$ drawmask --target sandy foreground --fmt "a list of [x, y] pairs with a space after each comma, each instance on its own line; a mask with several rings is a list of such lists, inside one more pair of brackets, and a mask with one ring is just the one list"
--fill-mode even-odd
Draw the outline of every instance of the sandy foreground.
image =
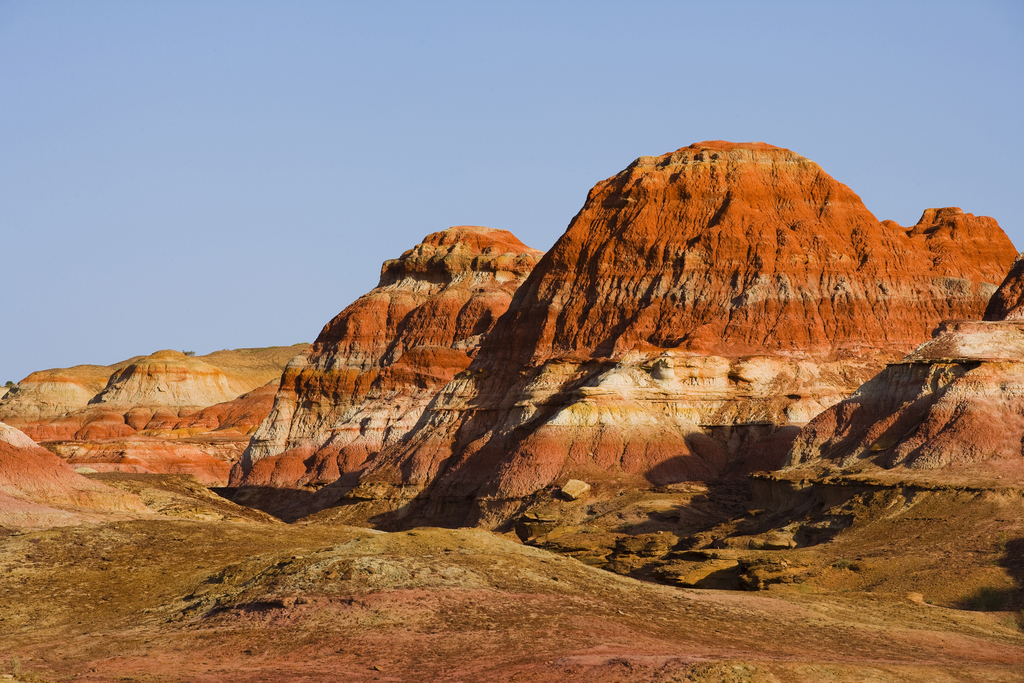
[[1024, 670], [1024, 637], [1012, 614], [969, 611], [929, 605], [915, 596], [787, 585], [760, 592], [683, 589], [634, 580], [482, 530], [426, 528], [392, 534], [327, 523], [286, 524], [193, 489], [166, 486], [147, 500], [162, 513], [52, 528], [0, 531], [0, 673], [21, 680], [50, 681], [425, 681], [1020, 681]]

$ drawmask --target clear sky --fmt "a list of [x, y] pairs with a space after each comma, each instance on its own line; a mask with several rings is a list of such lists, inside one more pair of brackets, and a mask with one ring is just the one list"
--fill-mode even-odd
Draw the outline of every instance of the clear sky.
[[700, 140], [764, 141], [802, 153], [859, 194], [876, 217], [913, 225], [926, 207], [954, 206], [996, 218], [1020, 249], [1024, 242], [1024, 4], [1018, 0], [957, 2], [504, 2], [56, 2], [0, 1], [0, 381], [19, 380], [33, 370], [85, 363], [106, 364], [165, 348], [198, 351], [311, 342], [330, 318], [377, 283], [381, 261], [396, 257], [427, 234], [455, 224], [477, 224], [510, 230], [531, 246], [545, 250], [559, 237], [594, 183], [616, 173], [638, 156], [661, 154]]

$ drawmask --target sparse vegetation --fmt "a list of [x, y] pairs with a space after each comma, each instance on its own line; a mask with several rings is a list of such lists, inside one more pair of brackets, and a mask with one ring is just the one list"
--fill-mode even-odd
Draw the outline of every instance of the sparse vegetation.
[[183, 352], [185, 356], [189, 356], [191, 357], [196, 355], [196, 352], [194, 351], [188, 350], [190, 351], [183, 351]]

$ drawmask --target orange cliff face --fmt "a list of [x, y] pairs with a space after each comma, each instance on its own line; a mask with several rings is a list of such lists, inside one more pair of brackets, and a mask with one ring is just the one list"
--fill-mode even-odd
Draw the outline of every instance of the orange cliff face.
[[992, 218], [968, 216], [956, 209], [926, 210], [919, 224], [907, 230], [890, 221], [879, 223], [850, 189], [827, 175], [817, 164], [790, 151], [763, 144], [707, 142], [658, 157], [642, 157], [623, 172], [591, 189], [586, 204], [537, 270], [504, 325], [517, 330], [513, 345], [499, 344], [510, 361], [524, 365], [552, 359], [622, 358], [628, 351], [668, 348], [704, 353], [737, 355], [768, 352], [833, 353], [886, 343], [910, 347], [930, 332], [933, 320], [959, 311], [976, 310], [1002, 279], [1016, 252]]
[[659, 157], [642, 157], [619, 174], [596, 185], [563, 236], [542, 259], [484, 341], [470, 368], [445, 387], [410, 434], [369, 463], [353, 495], [394, 497], [415, 498], [411, 519], [439, 523], [500, 523], [525, 495], [565, 478], [630, 480], [658, 484], [777, 467], [799, 425], [852, 393], [868, 377], [921, 342], [942, 318], [978, 316], [1016, 255], [1013, 246], [993, 220], [950, 209], [928, 210], [911, 229], [877, 220], [850, 189], [798, 154], [762, 143], [738, 144], [715, 141], [696, 144]]
[[285, 370], [272, 412], [255, 434], [241, 462], [232, 473], [232, 484], [291, 486], [337, 480], [342, 474], [358, 472], [366, 461], [401, 438], [418, 421], [426, 405], [443, 386], [468, 367], [483, 337], [506, 310], [513, 295], [542, 255], [506, 231], [474, 226], [459, 226], [431, 234], [399, 258], [384, 263], [378, 286], [349, 306], [324, 328], [307, 356], [294, 359]]
[[861, 386], [853, 396], [819, 415], [806, 426], [786, 457], [786, 469], [850, 473], [870, 473], [877, 477], [982, 486], [998, 483], [1004, 486], [1024, 484], [1024, 321], [1020, 316], [1021, 294], [1024, 289], [1024, 259], [1018, 259], [986, 309], [985, 320], [952, 320], [941, 323], [932, 338]]

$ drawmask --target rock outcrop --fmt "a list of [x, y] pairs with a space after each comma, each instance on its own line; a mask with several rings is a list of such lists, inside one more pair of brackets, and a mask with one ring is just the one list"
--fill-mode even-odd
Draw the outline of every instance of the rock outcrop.
[[1011, 267], [1010, 271], [1001, 285], [992, 297], [985, 311], [984, 320], [990, 321], [1013, 320], [1019, 320], [1024, 319], [1024, 258], [1018, 257]]
[[378, 286], [349, 306], [325, 327], [306, 356], [296, 357], [285, 369], [272, 412], [256, 433], [231, 479], [234, 484], [289, 486], [334, 482], [344, 473], [356, 473], [382, 449], [400, 440], [420, 419], [426, 405], [442, 387], [467, 368], [483, 337], [506, 310], [513, 295], [542, 255], [523, 244], [508, 231], [472, 226], [459, 226], [431, 234], [397, 259], [384, 262]]
[[0, 418], [26, 425], [32, 423], [42, 423], [87, 407], [94, 397], [103, 390], [111, 374], [140, 358], [135, 358], [112, 366], [84, 365], [33, 372], [21, 381], [0, 400]]
[[27, 435], [8, 425], [0, 422], [0, 526], [16, 527], [25, 526], [46, 526], [76, 523], [87, 517], [88, 513], [101, 512], [149, 512], [139, 498], [88, 479], [72, 470], [64, 461], [34, 443]]
[[935, 331], [934, 337], [863, 385], [853, 396], [824, 412], [805, 427], [786, 458], [787, 469], [809, 469], [847, 474], [880, 469], [898, 471], [900, 478], [912, 480], [926, 476], [929, 480], [968, 481], [978, 486], [993, 478], [1024, 482], [1024, 321], [1020, 317], [1021, 293], [1024, 289], [1024, 260], [1018, 259], [986, 310], [986, 320], [956, 320], [943, 322]]
[[950, 209], [928, 210], [911, 229], [875, 219], [853, 192], [803, 156], [761, 143], [739, 144], [704, 142], [658, 157], [642, 157], [619, 174], [596, 185], [563, 236], [542, 259], [484, 341], [472, 364], [440, 392], [413, 431], [370, 462], [350, 498], [385, 500], [385, 507], [402, 508], [412, 520], [440, 523], [498, 523], [531, 492], [571, 477], [587, 481], [615, 479], [657, 484], [778, 466], [798, 425], [852, 393], [865, 380], [921, 342], [941, 319], [978, 317], [1016, 255], [1012, 245], [993, 220]]

